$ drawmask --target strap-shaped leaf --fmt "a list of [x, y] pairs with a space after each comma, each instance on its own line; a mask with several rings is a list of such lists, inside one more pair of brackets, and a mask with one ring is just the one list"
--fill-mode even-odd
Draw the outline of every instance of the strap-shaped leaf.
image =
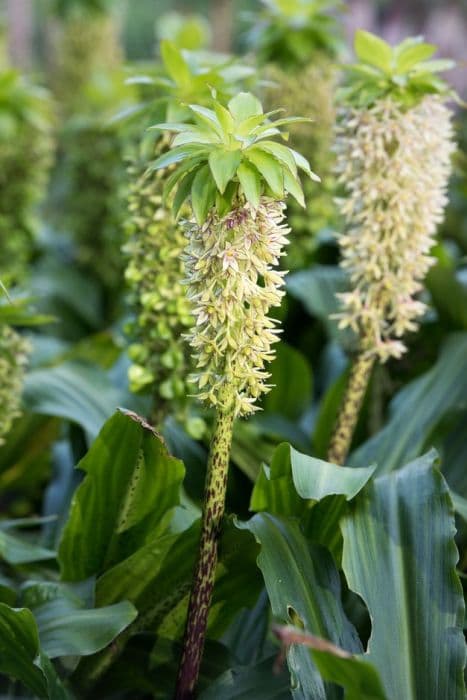
[[463, 633], [464, 605], [461, 586], [455, 570], [458, 555], [454, 541], [455, 532], [451, 500], [443, 476], [432, 466], [436, 455], [431, 452], [395, 473], [375, 479], [356, 500], [353, 509], [343, 518], [342, 527], [344, 541], [343, 568], [350, 588], [359, 594], [367, 605], [372, 622], [372, 631], [369, 643], [369, 659], [379, 669], [389, 700], [406, 700], [439, 699], [460, 700], [465, 698], [463, 671], [466, 657]]
[[[340, 600], [340, 589], [339, 576], [330, 553], [322, 547], [310, 547], [297, 523], [262, 512], [239, 526], [250, 529], [261, 546], [258, 564], [263, 574], [274, 616], [285, 623], [301, 621], [307, 631], [329, 640], [351, 653], [361, 653], [361, 645], [355, 630], [345, 615]], [[306, 648], [294, 644], [288, 651], [288, 662], [293, 681], [293, 697], [302, 699], [329, 700], [338, 697], [332, 688], [326, 688]]]
[[184, 472], [182, 463], [169, 455], [162, 441], [149, 426], [132, 414], [116, 413], [104, 426], [88, 453], [78, 465], [88, 474], [75, 493], [72, 503], [69, 518], [64, 530], [59, 550], [59, 560], [64, 580], [77, 581], [99, 574], [145, 542], [149, 532], [153, 536], [164, 528], [172, 510], [179, 503], [179, 488]]

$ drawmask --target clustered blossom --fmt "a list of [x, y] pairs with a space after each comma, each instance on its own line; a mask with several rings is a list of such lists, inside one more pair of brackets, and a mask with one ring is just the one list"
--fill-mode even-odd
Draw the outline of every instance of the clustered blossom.
[[352, 291], [339, 295], [344, 310], [335, 316], [340, 319], [340, 327], [351, 327], [361, 337], [364, 351], [377, 357], [383, 362], [392, 357], [399, 357], [407, 349], [401, 339], [405, 333], [417, 329], [417, 320], [425, 311], [425, 305], [415, 297], [423, 287], [423, 280], [433, 261], [430, 252], [437, 226], [442, 220], [447, 199], [446, 190], [451, 168], [450, 162], [454, 147], [451, 114], [438, 96], [427, 96], [412, 108], [405, 108], [389, 98], [380, 100], [369, 109], [346, 108], [338, 122], [336, 143], [338, 176], [348, 195], [339, 201], [340, 210], [347, 223], [347, 231], [338, 238], [342, 255], [342, 267], [349, 273]]
[[27, 360], [30, 349], [29, 343], [8, 325], [0, 325], [0, 445], [4, 443], [4, 438], [9, 431], [14, 421], [20, 414], [21, 393]]
[[130, 347], [129, 353], [133, 363], [129, 371], [130, 388], [134, 391], [153, 391], [159, 400], [181, 399], [186, 393], [186, 380], [190, 358], [189, 351], [181, 337], [193, 323], [190, 307], [182, 281], [184, 277], [183, 253], [186, 243], [183, 230], [173, 219], [171, 212], [162, 203], [162, 193], [165, 180], [164, 170], [148, 175], [135, 165], [130, 171], [135, 178], [131, 186], [128, 205], [130, 214], [129, 239], [124, 249], [129, 258], [125, 276], [131, 291], [131, 301], [137, 317], [130, 331], [135, 341]]
[[284, 272], [275, 269], [287, 243], [289, 230], [284, 222], [285, 204], [263, 196], [256, 211], [249, 203], [242, 203], [222, 218], [213, 210], [202, 227], [192, 224], [188, 225], [187, 272], [188, 297], [192, 303], [196, 324], [188, 335], [196, 364], [195, 380], [199, 390], [198, 397], [214, 406], [231, 402], [236, 415], [247, 415], [257, 410], [255, 403], [261, 394], [268, 391], [266, 365], [275, 355], [270, 346], [278, 340], [277, 321], [268, 317], [269, 309], [281, 304]]

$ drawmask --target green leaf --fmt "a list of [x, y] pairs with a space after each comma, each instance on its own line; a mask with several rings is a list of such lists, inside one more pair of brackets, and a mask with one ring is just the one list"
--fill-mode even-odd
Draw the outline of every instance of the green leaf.
[[165, 67], [168, 74], [177, 85], [189, 85], [191, 81], [192, 77], [190, 69], [181, 52], [175, 44], [167, 40], [162, 40], [160, 44], [160, 52]]
[[18, 565], [54, 559], [57, 556], [55, 552], [35, 544], [15, 534], [10, 533], [0, 529], [0, 558], [12, 565]]
[[230, 669], [223, 674], [203, 692], [199, 695], [199, 700], [253, 700], [290, 700], [289, 680], [288, 675], [283, 673], [279, 675], [274, 672], [274, 657], [253, 664]]
[[309, 647], [313, 659], [323, 679], [333, 682], [344, 688], [344, 700], [386, 700], [386, 696], [378, 673], [373, 665], [360, 656], [352, 655], [326, 640], [302, 631], [289, 625], [288, 627], [276, 627], [275, 632], [283, 644], [297, 643]]
[[322, 321], [331, 337], [336, 339], [345, 347], [352, 347], [354, 340], [354, 334], [348, 329], [340, 330], [336, 321], [330, 317], [341, 309], [336, 295], [343, 292], [348, 291], [349, 285], [347, 276], [341, 268], [329, 265], [314, 265], [311, 269], [299, 271], [288, 275], [286, 280], [287, 290], [291, 295], [301, 301], [308, 312]]
[[189, 589], [200, 530], [198, 521], [187, 530], [181, 533], [165, 535], [161, 537], [156, 537], [133, 553], [127, 558], [106, 571], [97, 582], [96, 598], [98, 605], [110, 605], [127, 598], [141, 611], [152, 609], [154, 616], [159, 608], [162, 616], [170, 609], [168, 601], [177, 602], [185, 596]]
[[441, 59], [437, 60], [427, 61], [417, 64], [413, 69], [413, 71], [419, 73], [431, 73], [442, 72], [446, 71], [451, 70], [456, 67], [456, 62], [452, 60], [446, 59]]
[[0, 672], [6, 676], [20, 680], [26, 685], [40, 698], [47, 697], [47, 684], [44, 675], [39, 667], [35, 663], [39, 653], [39, 639], [36, 624], [32, 613], [26, 609], [13, 609], [0, 602]]
[[312, 398], [312, 378], [310, 366], [303, 355], [296, 349], [282, 342], [277, 346], [276, 357], [269, 366], [270, 382], [273, 386], [272, 390], [266, 395], [263, 405], [265, 411], [282, 415], [292, 420], [296, 420], [309, 408]]
[[[274, 617], [284, 623], [300, 621], [306, 631], [325, 638], [353, 653], [361, 653], [361, 645], [355, 630], [345, 616], [340, 600], [340, 585], [338, 572], [328, 551], [323, 548], [309, 545], [296, 522], [286, 520], [263, 512], [245, 523], [240, 523], [239, 527], [248, 529], [253, 533], [261, 547], [258, 563], [264, 578]], [[326, 689], [315, 665], [306, 649], [298, 645], [292, 645], [287, 654], [289, 668], [294, 680], [292, 693], [294, 698], [312, 698], [316, 700], [330, 700], [337, 697], [330, 689]]]
[[215, 112], [215, 111], [203, 106], [191, 104], [189, 106], [192, 111], [196, 116], [197, 120], [201, 121], [211, 132], [215, 132], [221, 140], [224, 136], [224, 132]]
[[291, 149], [282, 144], [267, 140], [261, 141], [261, 149], [270, 153], [279, 161], [290, 170], [293, 175], [297, 176], [297, 165]]
[[168, 151], [154, 161], [149, 164], [148, 169], [152, 171], [164, 168], [195, 156], [200, 156], [208, 153], [206, 146], [201, 144], [186, 144], [174, 148]]
[[205, 221], [208, 213], [215, 201], [216, 189], [216, 185], [211, 174], [209, 165], [205, 165], [197, 171], [192, 183], [191, 192], [191, 201], [194, 214], [198, 225], [202, 225]]
[[117, 604], [101, 608], [87, 609], [84, 603], [71, 586], [49, 582], [27, 583], [22, 592], [22, 603], [32, 610], [38, 627], [41, 647], [50, 659], [65, 656], [83, 656], [93, 654], [105, 647], [135, 619], [137, 612], [133, 605], [127, 601], [122, 601]]
[[417, 64], [428, 59], [437, 51], [437, 46], [425, 43], [417, 43], [417, 44], [406, 46], [402, 50], [396, 51], [396, 71], [401, 74], [406, 73], [412, 69]]
[[232, 180], [241, 161], [241, 155], [239, 150], [230, 151], [214, 150], [209, 156], [209, 166], [219, 191], [223, 194], [228, 183]]
[[357, 30], [355, 34], [354, 50], [358, 58], [362, 61], [371, 65], [375, 66], [385, 73], [390, 74], [392, 70], [393, 56], [393, 52], [390, 45], [372, 33], [362, 30]]
[[173, 201], [172, 209], [175, 220], [177, 220], [183, 205], [190, 196], [192, 185], [196, 172], [195, 170], [188, 173], [179, 184], [175, 195]]
[[261, 103], [255, 96], [250, 93], [245, 92], [241, 92], [228, 102], [228, 109], [237, 123], [240, 123], [250, 117], [264, 114], [263, 113], [263, 109]]
[[299, 516], [306, 508], [308, 500], [319, 501], [331, 495], [343, 495], [349, 502], [363, 489], [375, 471], [375, 467], [363, 468], [352, 468], [337, 466], [316, 458], [300, 453], [285, 442], [276, 449], [269, 468], [263, 468], [253, 490], [250, 508], [257, 511], [263, 510], [280, 515]]
[[465, 661], [465, 645], [462, 629], [464, 618], [464, 605], [461, 586], [455, 570], [458, 555], [454, 541], [455, 529], [449, 492], [442, 476], [433, 466], [435, 454], [431, 452], [395, 473], [375, 479], [357, 499], [353, 508], [344, 518], [341, 525], [344, 539], [343, 569], [350, 588], [361, 596], [368, 608], [372, 623], [368, 659], [379, 669], [389, 700], [414, 700], [422, 698], [465, 699], [463, 672]]
[[116, 413], [104, 426], [88, 453], [77, 466], [88, 474], [75, 493], [72, 502], [68, 521], [64, 529], [59, 549], [59, 560], [63, 580], [77, 581], [99, 574], [122, 559], [139, 546], [143, 545], [149, 536], [154, 537], [165, 528], [172, 510], [179, 503], [179, 489], [184, 472], [182, 463], [169, 455], [160, 437], [141, 419], [133, 414]]
[[299, 180], [298, 177], [294, 176], [288, 169], [289, 168], [284, 168], [283, 174], [284, 176], [284, 187], [287, 193], [293, 196], [300, 206], [305, 207], [305, 200], [304, 193]]
[[255, 166], [270, 188], [275, 196], [279, 197], [283, 197], [284, 193], [284, 180], [283, 167], [271, 154], [261, 150], [259, 146], [250, 148], [245, 151], [246, 158]]
[[317, 182], [321, 182], [321, 178], [312, 171], [309, 163], [307, 159], [299, 153], [293, 149], [289, 149], [293, 157], [298, 168], [302, 170], [313, 180]]
[[115, 410], [121, 401], [121, 396], [100, 369], [83, 363], [69, 361], [54, 367], [32, 370], [26, 376], [24, 387], [24, 401], [30, 411], [39, 414], [60, 417], [80, 425], [87, 433], [91, 439], [96, 435], [105, 421]]
[[261, 177], [257, 169], [247, 161], [243, 160], [240, 164], [237, 171], [238, 178], [246, 198], [251, 205], [256, 209], [259, 204], [261, 193]]
[[456, 333], [449, 336], [437, 362], [428, 372], [406, 385], [391, 401], [389, 419], [384, 428], [352, 453], [348, 461], [351, 465], [360, 466], [371, 463], [377, 464], [378, 473], [388, 472], [398, 468], [421, 453], [428, 437], [444, 415], [451, 411], [464, 406], [467, 393], [467, 333]]
[[14, 609], [0, 602], [0, 673], [10, 678], [20, 681], [32, 691], [36, 697], [51, 700], [65, 700], [69, 697], [48, 658], [40, 649], [38, 632], [35, 620], [30, 610], [26, 609]]

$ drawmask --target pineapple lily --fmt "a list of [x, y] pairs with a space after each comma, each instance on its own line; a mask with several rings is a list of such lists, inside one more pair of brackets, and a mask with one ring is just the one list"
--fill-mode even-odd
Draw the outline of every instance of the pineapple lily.
[[359, 354], [351, 371], [348, 388], [329, 451], [329, 460], [340, 464], [345, 459], [374, 362], [397, 358], [406, 351], [402, 336], [417, 329], [417, 320], [427, 308], [416, 296], [423, 287], [423, 280], [434, 259], [430, 255], [437, 226], [442, 221], [454, 145], [450, 111], [444, 103], [450, 94], [447, 84], [438, 77], [437, 72], [453, 67], [452, 61], [429, 61], [436, 48], [418, 38], [408, 39], [394, 48], [369, 33], [361, 31], [356, 34], [355, 50], [360, 62], [348, 67], [349, 78], [341, 93], [342, 107], [336, 129], [337, 175], [346, 195], [340, 201], [340, 209], [346, 224], [346, 230], [339, 238], [343, 267], [350, 276], [351, 291], [340, 295], [342, 310], [337, 316], [341, 327], [352, 327], [359, 339]]
[[179, 214], [186, 201], [190, 201], [194, 218], [187, 223], [186, 283], [196, 322], [188, 337], [197, 367], [195, 378], [200, 398], [216, 408], [216, 420], [207, 469], [201, 541], [191, 595], [176, 697], [185, 700], [193, 697], [201, 660], [217, 561], [217, 545], [224, 511], [225, 495], [233, 425], [236, 416], [251, 413], [259, 396], [268, 390], [266, 364], [273, 356], [271, 345], [278, 339], [275, 324], [267, 315], [270, 308], [281, 303], [283, 274], [276, 269], [289, 230], [284, 225], [284, 200], [289, 193], [303, 206], [304, 200], [298, 169], [315, 179], [307, 160], [295, 151], [272, 139], [282, 135], [280, 128], [302, 120], [291, 118], [272, 120], [273, 113], [265, 114], [259, 101], [251, 93], [241, 93], [229, 101], [227, 108], [215, 101], [211, 109], [198, 105], [189, 105], [194, 124], [166, 123], [156, 127], [176, 133], [171, 150], [153, 163], [154, 168], [176, 167], [165, 186], [164, 197], [172, 198], [175, 215]]
[[[163, 188], [172, 171], [171, 166], [155, 171], [148, 166], [149, 157], [166, 153], [170, 143], [170, 136], [153, 130], [146, 132], [131, 163], [129, 172], [131, 179], [128, 203], [128, 239], [124, 249], [128, 261], [125, 275], [130, 293], [130, 303], [136, 319], [127, 327], [133, 341], [129, 349], [132, 364], [129, 370], [130, 389], [139, 393], [151, 393], [153, 397], [153, 419], [159, 425], [169, 411], [175, 413], [190, 434], [198, 438], [204, 429], [204, 421], [190, 413], [187, 378], [192, 364], [189, 348], [183, 336], [193, 324], [190, 302], [187, 298], [183, 284], [184, 270], [183, 253], [186, 241], [183, 229], [173, 216], [169, 202], [164, 201]], [[251, 75], [251, 70], [235, 63], [230, 59], [220, 61], [208, 56], [181, 50], [172, 42], [162, 41], [160, 47], [162, 66], [155, 75], [137, 76], [130, 81], [140, 85], [145, 100], [137, 122], [143, 129], [156, 118], [192, 120], [192, 112], [181, 104], [194, 99], [205, 105], [212, 102], [211, 89], [215, 85], [218, 99], [224, 102], [238, 89], [238, 82]], [[183, 214], [189, 216], [189, 206], [185, 203]]]

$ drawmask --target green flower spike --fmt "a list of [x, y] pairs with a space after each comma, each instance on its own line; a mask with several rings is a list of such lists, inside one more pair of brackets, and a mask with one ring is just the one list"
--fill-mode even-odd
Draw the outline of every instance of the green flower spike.
[[437, 48], [417, 38], [409, 39], [393, 48], [374, 35], [362, 31], [356, 33], [355, 50], [360, 62], [349, 67], [347, 83], [341, 92], [342, 107], [336, 129], [337, 175], [345, 193], [339, 204], [347, 228], [339, 238], [342, 266], [350, 276], [351, 291], [340, 295], [342, 310], [337, 316], [341, 327], [351, 327], [359, 337], [360, 353], [352, 370], [348, 389], [329, 452], [329, 460], [341, 464], [346, 455], [374, 362], [398, 358], [407, 350], [402, 336], [417, 329], [417, 320], [426, 312], [426, 306], [416, 297], [423, 287], [423, 279], [434, 261], [430, 254], [437, 228], [443, 218], [454, 147], [451, 113], [444, 103], [453, 94], [449, 86], [436, 74], [453, 66], [451, 61], [429, 60]]
[[186, 282], [196, 321], [188, 337], [197, 367], [196, 381], [200, 398], [216, 408], [216, 423], [212, 439], [207, 471], [200, 551], [195, 571], [176, 693], [177, 700], [193, 699], [201, 660], [217, 561], [217, 545], [223, 516], [233, 425], [236, 416], [251, 413], [259, 396], [268, 389], [266, 364], [274, 356], [270, 346], [278, 339], [275, 324], [267, 315], [270, 307], [280, 304], [284, 274], [276, 270], [289, 231], [284, 224], [284, 200], [289, 193], [303, 206], [304, 199], [298, 171], [302, 170], [310, 177], [317, 179], [304, 157], [272, 138], [282, 135], [280, 128], [298, 122], [296, 118], [272, 119], [274, 113], [264, 114], [261, 104], [251, 93], [240, 93], [224, 107], [216, 101], [211, 109], [195, 104], [189, 106], [195, 124], [165, 123], [156, 127], [176, 133], [171, 150], [153, 163], [153, 168], [175, 167], [165, 186], [165, 198], [172, 198], [176, 216], [188, 199], [195, 218], [187, 223]]

